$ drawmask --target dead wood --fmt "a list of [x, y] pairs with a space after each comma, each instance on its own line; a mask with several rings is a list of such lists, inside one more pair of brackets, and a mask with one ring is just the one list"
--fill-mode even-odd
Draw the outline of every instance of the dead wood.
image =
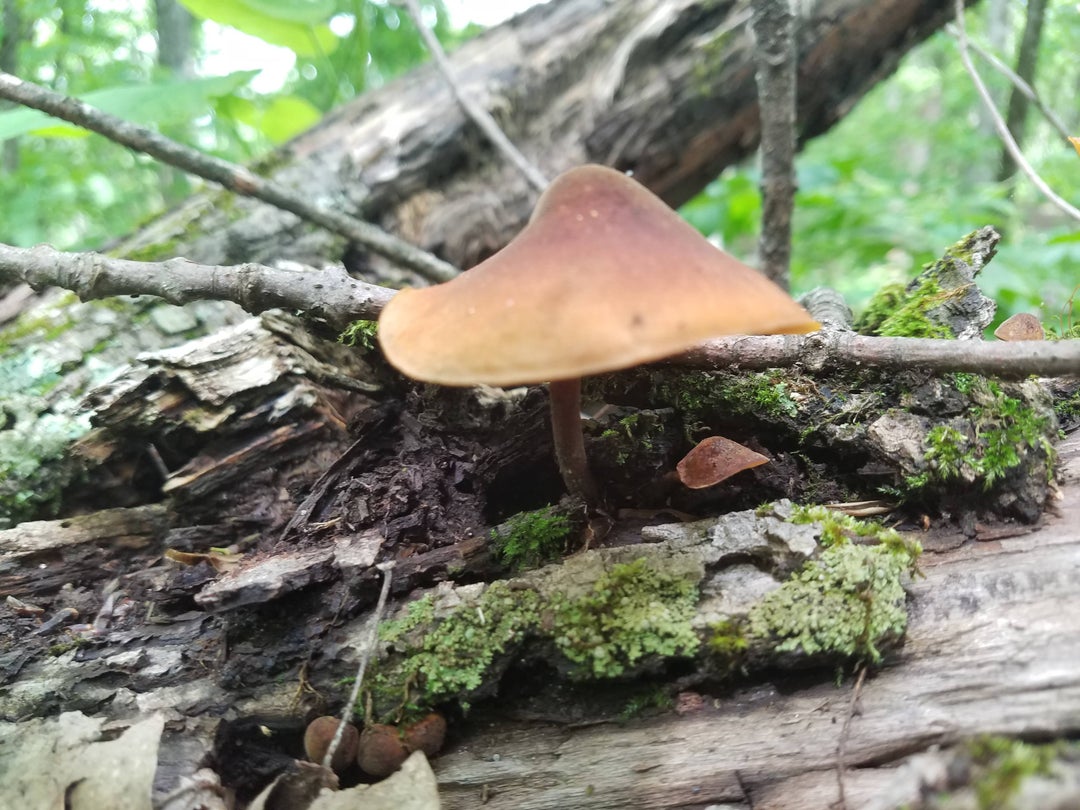
[[[450, 58], [461, 89], [491, 112], [522, 152], [551, 177], [571, 166], [592, 160], [628, 170], [671, 204], [681, 205], [725, 167], [753, 153], [759, 134], [748, 9], [735, 1], [703, 4], [692, 0], [569, 0], [541, 5], [460, 47]], [[280, 184], [366, 218], [460, 267], [469, 267], [504, 245], [526, 222], [536, 195], [525, 179], [479, 136], [436, 71], [426, 67], [344, 107], [292, 142], [268, 166], [266, 173]], [[943, 0], [835, 0], [812, 8], [799, 22], [799, 139], [821, 134], [838, 121], [861, 95], [894, 69], [902, 54], [942, 25], [951, 12]], [[114, 247], [116, 253], [133, 258], [183, 256], [208, 265], [293, 259], [312, 266], [343, 259], [348, 269], [369, 272], [371, 259], [341, 243], [340, 239], [297, 223], [294, 216], [243, 200], [221, 206], [218, 194], [203, 194]]]

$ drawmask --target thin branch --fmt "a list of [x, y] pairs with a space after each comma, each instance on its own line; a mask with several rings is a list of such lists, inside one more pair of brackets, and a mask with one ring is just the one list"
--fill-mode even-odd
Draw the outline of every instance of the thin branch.
[[[252, 263], [229, 267], [200, 265], [181, 258], [158, 263], [136, 262], [91, 253], [69, 254], [44, 246], [26, 249], [0, 245], [0, 279], [24, 280], [38, 289], [51, 285], [69, 289], [85, 299], [119, 295], [154, 294], [176, 305], [202, 299], [231, 300], [255, 314], [275, 307], [301, 311], [341, 329], [357, 319], [375, 319], [396, 291], [354, 280], [340, 268], [317, 271], [280, 270]], [[825, 331], [808, 335], [740, 336], [712, 340], [668, 362], [681, 366], [715, 370], [735, 368], [756, 370], [800, 364], [812, 370], [864, 365], [890, 369], [925, 369], [934, 373], [967, 372], [1013, 378], [1030, 376], [1080, 376], [1080, 340], [1010, 342], [871, 337], [844, 331]]]
[[456, 78], [445, 52], [432, 31], [425, 25], [417, 0], [400, 0], [400, 4], [405, 7], [433, 59], [439, 72], [445, 80], [459, 105], [496, 148], [515, 166], [538, 192], [544, 192], [549, 182], [540, 170], [522, 154], [509, 139], [489, 113], [468, 96]]
[[232, 266], [208, 266], [177, 258], [158, 263], [140, 262], [115, 258], [93, 253], [65, 253], [43, 245], [28, 249], [0, 245], [0, 279], [19, 279], [38, 289], [54, 285], [73, 291], [83, 300], [123, 295], [154, 295], [176, 305], [207, 299], [232, 301], [253, 314], [276, 308], [302, 311], [313, 317], [322, 318], [335, 328], [343, 329], [357, 319], [376, 319], [384, 304], [394, 295], [394, 290], [357, 281], [337, 265], [323, 270], [284, 270], [251, 263]]
[[[1037, 109], [1064, 140], [1070, 139], [1070, 133], [1056, 113], [1046, 105], [1033, 87], [1023, 79], [1005, 63], [992, 53], [974, 41], [968, 40], [968, 47], [982, 58], [992, 67], [1007, 78]], [[960, 37], [955, 25], [951, 24], [945, 26], [946, 33], [956, 39]]]
[[341, 235], [433, 281], [447, 281], [459, 272], [452, 265], [368, 223], [300, 198], [280, 184], [262, 178], [242, 166], [202, 153], [171, 140], [152, 130], [126, 121], [96, 109], [77, 99], [62, 95], [7, 73], [0, 72], [0, 97], [22, 104], [98, 133], [116, 142], [200, 177], [217, 183], [234, 192], [260, 200]]
[[824, 331], [808, 335], [739, 336], [713, 340], [672, 359], [671, 364], [711, 370], [757, 370], [801, 365], [812, 371], [864, 366], [888, 370], [918, 369], [936, 373], [964, 372], [1015, 379], [1031, 376], [1080, 376], [1080, 340], [1010, 342], [862, 336], [851, 332]]
[[1028, 162], [1009, 131], [990, 94], [977, 71], [970, 57], [964, 18], [964, 0], [955, 0], [956, 16], [956, 37], [962, 62], [970, 77], [989, 114], [999, 136], [1011, 156], [1021, 170], [1048, 200], [1071, 218], [1080, 221], [1080, 210], [1056, 194], [1045, 182]]
[[371, 621], [371, 625], [366, 642], [361, 652], [357, 673], [337, 729], [321, 764], [325, 769], [330, 769], [330, 764], [343, 736], [346, 725], [351, 721], [355, 706], [362, 684], [368, 662], [377, 643], [377, 633], [390, 589], [392, 574], [395, 562], [389, 561], [375, 566], [384, 573], [383, 585]]
[[791, 224], [796, 186], [794, 163], [796, 140], [796, 52], [794, 35], [795, 21], [791, 0], [752, 0], [751, 28], [756, 42], [755, 59], [761, 128], [760, 151], [761, 158], [762, 226], [759, 253], [762, 273], [784, 288], [788, 288], [791, 247]]

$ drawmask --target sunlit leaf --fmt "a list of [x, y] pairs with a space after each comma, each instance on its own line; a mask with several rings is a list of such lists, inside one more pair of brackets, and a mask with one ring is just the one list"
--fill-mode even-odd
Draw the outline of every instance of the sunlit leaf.
[[[105, 88], [84, 94], [80, 98], [95, 108], [134, 123], [165, 125], [187, 122], [206, 112], [208, 99], [229, 94], [248, 82], [259, 71], [240, 71], [223, 76]], [[47, 137], [85, 137], [86, 130], [60, 121], [36, 110], [19, 109], [0, 113], [0, 140], [30, 133]]]
[[322, 113], [311, 103], [297, 96], [276, 97], [263, 113], [256, 125], [273, 143], [279, 144], [308, 129], [321, 119]]
[[[181, 0], [182, 4], [196, 16], [230, 26], [270, 43], [288, 48], [300, 56], [316, 56], [330, 53], [337, 47], [339, 40], [326, 25], [318, 25], [284, 19], [279, 15], [269, 14], [245, 0]], [[279, 6], [265, 1], [259, 6]]]
[[266, 16], [280, 20], [311, 25], [325, 22], [334, 14], [336, 7], [334, 0], [242, 0], [242, 4]]

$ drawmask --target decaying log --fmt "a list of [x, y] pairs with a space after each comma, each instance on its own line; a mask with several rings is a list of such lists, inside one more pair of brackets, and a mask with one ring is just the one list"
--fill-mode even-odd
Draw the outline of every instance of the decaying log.
[[[594, 161], [629, 170], [671, 204], [682, 204], [718, 175], [722, 168], [754, 153], [759, 134], [748, 8], [739, 2], [700, 3], [695, 0], [564, 0], [540, 5], [463, 45], [451, 57], [453, 71], [466, 92], [492, 113], [519, 149], [550, 177], [575, 164]], [[340, 109], [286, 147], [267, 173], [277, 182], [360, 215], [462, 267], [469, 267], [504, 245], [528, 218], [537, 192], [474, 129], [434, 68], [418, 70]], [[943, 0], [832, 0], [809, 8], [799, 25], [799, 140], [825, 132], [871, 87], [893, 70], [904, 53], [943, 24], [952, 12]], [[132, 258], [184, 256], [209, 265], [294, 259], [314, 267], [343, 258], [348, 268], [367, 273], [371, 261], [340, 243], [341, 239], [297, 223], [295, 217], [247, 200], [217, 206], [218, 194], [202, 194], [114, 247], [118, 254]]]

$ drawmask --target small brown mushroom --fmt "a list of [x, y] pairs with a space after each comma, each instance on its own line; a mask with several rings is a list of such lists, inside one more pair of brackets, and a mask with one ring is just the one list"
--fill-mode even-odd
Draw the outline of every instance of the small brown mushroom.
[[392, 725], [375, 724], [366, 726], [360, 735], [357, 757], [358, 764], [363, 771], [373, 777], [382, 778], [394, 773], [408, 757], [409, 752], [397, 727]]
[[679, 462], [676, 468], [680, 481], [690, 489], [703, 489], [717, 484], [742, 471], [768, 463], [768, 458], [738, 443], [719, 436], [712, 436], [701, 441]]
[[542, 195], [527, 226], [503, 250], [452, 281], [431, 288], [403, 290], [390, 301], [380, 316], [379, 339], [388, 361], [409, 377], [447, 385], [513, 385], [548, 381], [556, 458], [569, 491], [593, 506], [598, 502], [597, 487], [587, 467], [580, 417], [580, 377], [625, 368], [671, 356], [712, 337], [731, 334], [805, 333], [819, 325], [776, 284], [717, 248], [641, 184], [610, 168], [589, 164], [561, 174]]
[[1017, 313], [1007, 319], [995, 330], [994, 335], [1002, 341], [1018, 341], [1045, 340], [1045, 333], [1041, 323], [1036, 316], [1026, 313]]
[[[306, 755], [311, 762], [321, 765], [341, 720], [331, 716], [319, 716], [308, 725], [304, 737], [304, 746]], [[340, 774], [356, 757], [360, 735], [355, 726], [348, 724], [345, 729], [337, 749], [331, 761], [331, 769]]]
[[445, 718], [437, 712], [431, 712], [419, 721], [406, 728], [404, 732], [404, 742], [410, 751], [422, 750], [426, 756], [431, 757], [440, 751], [444, 742], [447, 729], [447, 724]]

